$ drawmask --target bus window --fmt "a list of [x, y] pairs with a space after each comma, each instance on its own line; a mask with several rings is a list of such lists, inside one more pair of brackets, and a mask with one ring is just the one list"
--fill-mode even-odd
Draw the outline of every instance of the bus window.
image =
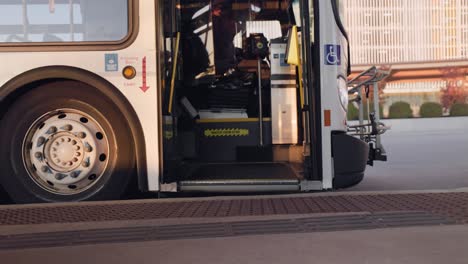
[[60, 42], [99, 42], [118, 41], [123, 39], [127, 36], [129, 27], [128, 0], [101, 0], [97, 1], [89, 0], [38, 0], [32, 1], [14, 0], [4, 3], [0, 2], [0, 43], [28, 42], [35, 43]]

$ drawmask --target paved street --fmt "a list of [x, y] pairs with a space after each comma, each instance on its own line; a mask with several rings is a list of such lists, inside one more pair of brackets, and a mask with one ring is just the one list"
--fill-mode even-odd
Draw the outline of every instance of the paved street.
[[388, 155], [389, 162], [376, 162], [375, 168], [369, 167], [365, 178], [362, 183], [349, 190], [358, 191], [395, 190], [416, 190], [449, 189], [468, 187], [468, 118], [445, 118], [443, 119], [419, 119], [383, 121], [392, 125], [392, 130], [385, 134], [383, 139]]
[[4, 264], [37, 263], [47, 263], [51, 264], [60, 263], [111, 263], [115, 264], [140, 263], [181, 263], [226, 264], [253, 263], [257, 264], [284, 263], [318, 263], [377, 264], [382, 263], [389, 264], [466, 263], [468, 256], [466, 249], [466, 242], [468, 238], [468, 226], [450, 226], [405, 228], [347, 231], [304, 234], [289, 234], [246, 236], [227, 238], [190, 239], [167, 241], [149, 241], [133, 243], [124, 243], [75, 246], [67, 246], [55, 248], [46, 248], [0, 251], [0, 258]]

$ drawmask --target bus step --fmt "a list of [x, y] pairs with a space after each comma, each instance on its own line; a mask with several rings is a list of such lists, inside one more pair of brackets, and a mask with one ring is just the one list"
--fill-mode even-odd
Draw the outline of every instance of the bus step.
[[295, 191], [299, 190], [299, 185], [300, 181], [298, 176], [288, 164], [282, 163], [231, 163], [226, 164], [205, 164], [194, 170], [192, 174], [179, 182], [179, 187], [181, 191], [196, 191], [219, 192], [234, 192], [281, 191]]
[[245, 163], [237, 163], [195, 163], [188, 165], [190, 171], [180, 180], [243, 180], [247, 179], [280, 180], [297, 179], [298, 177], [296, 173], [290, 164], [281, 162]]
[[229, 192], [233, 193], [248, 192], [295, 192], [300, 190], [299, 179], [281, 180], [251, 179], [244, 179], [242, 180], [201, 180], [183, 181], [179, 182], [179, 190], [183, 192], [220, 192], [224, 193]]

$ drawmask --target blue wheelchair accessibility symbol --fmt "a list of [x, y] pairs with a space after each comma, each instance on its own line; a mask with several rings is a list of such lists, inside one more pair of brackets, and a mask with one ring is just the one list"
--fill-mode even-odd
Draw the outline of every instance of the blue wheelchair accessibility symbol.
[[325, 64], [328, 65], [341, 65], [341, 46], [339, 45], [325, 45]]

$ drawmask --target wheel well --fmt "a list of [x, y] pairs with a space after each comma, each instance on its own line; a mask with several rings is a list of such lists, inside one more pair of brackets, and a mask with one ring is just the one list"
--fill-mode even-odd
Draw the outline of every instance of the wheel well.
[[[0, 97], [0, 120], [2, 119], [4, 115], [11, 105], [12, 104], [16, 101], [16, 99], [30, 91], [36, 87], [49, 83], [61, 80], [66, 80], [64, 79], [43, 79], [45, 80], [41, 80], [28, 83], [20, 87], [18, 87], [10, 92], [4, 97]], [[1, 91], [4, 88], [0, 88]]]
[[90, 86], [96, 88], [96, 92], [101, 94], [107, 97], [111, 100], [124, 116], [133, 138], [134, 142], [136, 157], [138, 183], [139, 189], [143, 191], [148, 190], [146, 158], [146, 150], [143, 131], [141, 124], [134, 109], [122, 93], [113, 85], [101, 77], [91, 72], [81, 69], [70, 67], [57, 66], [59, 67], [45, 67], [26, 72], [16, 77], [8, 82], [0, 88], [0, 121], [8, 109], [19, 97], [40, 86], [45, 84], [62, 81], [72, 81], [85, 84]]

